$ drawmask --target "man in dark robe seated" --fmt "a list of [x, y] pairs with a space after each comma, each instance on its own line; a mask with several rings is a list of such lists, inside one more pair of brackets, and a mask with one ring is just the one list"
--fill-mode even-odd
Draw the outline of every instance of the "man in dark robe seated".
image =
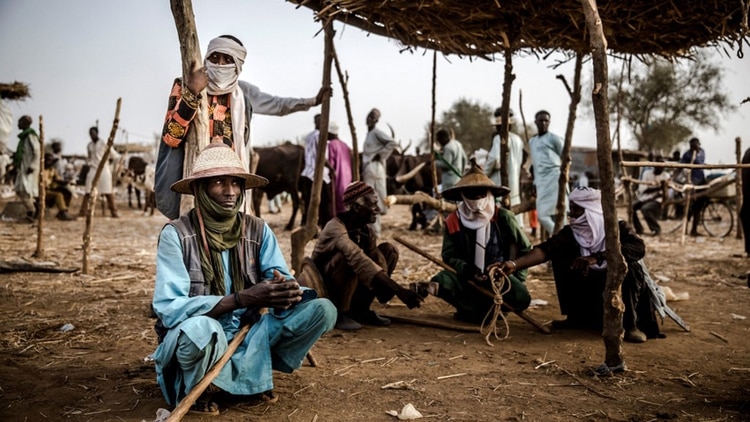
[[[554, 328], [584, 328], [601, 329], [603, 320], [603, 294], [607, 273], [607, 263], [605, 257], [605, 237], [603, 211], [601, 205], [601, 192], [595, 189], [580, 187], [570, 193], [570, 222], [555, 235], [535, 247], [527, 254], [515, 260], [496, 264], [504, 273], [508, 274], [551, 260], [561, 313], [568, 319], [553, 322]], [[620, 220], [619, 225], [621, 252], [628, 264], [628, 271], [622, 284], [622, 297], [625, 307], [623, 317], [624, 341], [641, 343], [650, 338], [664, 337], [660, 334], [650, 293], [644, 278], [642, 259], [645, 254], [644, 242], [627, 222]]]

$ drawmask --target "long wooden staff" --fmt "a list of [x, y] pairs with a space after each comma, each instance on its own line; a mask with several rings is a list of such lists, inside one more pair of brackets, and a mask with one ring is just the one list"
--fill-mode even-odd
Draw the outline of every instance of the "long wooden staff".
[[232, 356], [239, 346], [244, 340], [250, 328], [250, 324], [243, 325], [229, 344], [224, 354], [217, 362], [193, 388], [188, 395], [183, 398], [170, 415], [166, 422], [179, 422], [185, 414], [189, 411], [191, 407], [200, 396], [218, 375], [222, 369]]
[[[448, 271], [454, 274], [457, 274], [456, 270], [449, 266], [449, 265], [425, 252], [415, 245], [397, 236], [393, 236], [393, 239], [397, 241], [413, 251], [424, 257]], [[523, 319], [545, 334], [550, 334], [551, 330], [537, 321], [527, 314], [522, 311], [517, 311], [507, 303], [503, 302], [503, 306]], [[469, 285], [480, 293], [490, 298], [494, 299], [495, 295], [493, 293], [470, 280], [465, 280]]]
[[44, 153], [45, 148], [44, 141], [45, 141], [44, 134], [43, 116], [39, 115], [39, 149], [40, 153], [39, 162], [39, 169], [38, 189], [39, 195], [38, 200], [37, 219], [37, 244], [35, 252], [32, 256], [38, 258], [44, 258], [45, 253], [43, 243], [43, 234], [46, 205], [45, 154]]
[[[83, 238], [82, 250], [83, 254], [82, 261], [82, 274], [90, 274], [89, 261], [89, 255], [91, 247], [91, 235], [95, 210], [95, 206], [97, 202], [97, 194], [99, 180], [102, 174], [104, 166], [108, 164], [109, 157], [119, 123], [119, 117], [121, 106], [122, 98], [117, 99], [115, 114], [112, 127], [106, 146], [105, 150], [96, 170], [92, 181], [87, 213]], [[87, 206], [84, 199], [84, 203], [82, 209]], [[100, 139], [98, 142], [102, 142]]]

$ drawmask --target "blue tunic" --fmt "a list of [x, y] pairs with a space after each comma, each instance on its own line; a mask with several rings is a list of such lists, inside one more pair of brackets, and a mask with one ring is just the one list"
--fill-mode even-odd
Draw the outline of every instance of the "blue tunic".
[[563, 141], [558, 135], [548, 132], [543, 135], [539, 135], [532, 137], [529, 144], [534, 174], [534, 183], [537, 193], [536, 206], [539, 216], [556, 215], [556, 209], [561, 162], [561, 157], [563, 146]]
[[[228, 344], [239, 329], [241, 316], [246, 309], [238, 309], [215, 319], [204, 315], [216, 306], [223, 296], [211, 295], [189, 297], [190, 278], [184, 263], [181, 244], [176, 229], [166, 224], [160, 235], [156, 263], [156, 283], [153, 301], [154, 310], [162, 323], [169, 331], [155, 353], [157, 380], [168, 403], [174, 405], [182, 399], [223, 354]], [[302, 301], [289, 310], [276, 312], [272, 309], [253, 325], [245, 339], [212, 384], [234, 395], [250, 395], [273, 389], [272, 369], [289, 372], [300, 367], [305, 355], [322, 334], [332, 329], [336, 318], [336, 308], [326, 299], [315, 299], [315, 291], [306, 289]], [[274, 235], [268, 226], [264, 223], [262, 242], [258, 259], [262, 279], [272, 279], [274, 268], [288, 278], [292, 278]], [[222, 253], [226, 290], [230, 291], [231, 282], [228, 250]]]

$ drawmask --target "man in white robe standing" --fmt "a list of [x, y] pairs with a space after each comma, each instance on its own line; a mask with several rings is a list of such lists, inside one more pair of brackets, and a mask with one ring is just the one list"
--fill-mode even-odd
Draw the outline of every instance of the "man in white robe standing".
[[[556, 207], [558, 199], [558, 191], [563, 143], [563, 139], [559, 136], [548, 131], [550, 120], [549, 112], [542, 110], [535, 114], [535, 122], [538, 132], [529, 142], [536, 193], [536, 206], [539, 222], [549, 235], [554, 234]], [[567, 188], [565, 202], [567, 211]]]
[[36, 208], [35, 201], [39, 194], [39, 180], [40, 170], [39, 166], [40, 158], [40, 146], [39, 137], [31, 126], [32, 122], [32, 117], [25, 115], [18, 120], [19, 137], [19, 141], [14, 158], [14, 166], [16, 170], [16, 175], [14, 187], [16, 194], [23, 204], [27, 212], [26, 219], [31, 223], [36, 213]]
[[[520, 184], [521, 172], [524, 156], [524, 142], [517, 134], [511, 131], [515, 122], [513, 110], [509, 110], [508, 152], [507, 157], [508, 179], [508, 186], [510, 189], [510, 207], [521, 204]], [[492, 146], [487, 156], [487, 160], [484, 167], [484, 173], [498, 186], [502, 186], [501, 173], [502, 166], [501, 161], [501, 138], [502, 128], [504, 124], [502, 108], [495, 109], [493, 124], [496, 128], [496, 132], [492, 140]], [[523, 215], [519, 213], [516, 217], [519, 227], [523, 228]], [[498, 202], [502, 198], [496, 198]]]
[[363, 158], [363, 173], [362, 177], [363, 181], [374, 189], [377, 195], [378, 206], [380, 209], [380, 214], [376, 216], [376, 221], [371, 225], [378, 237], [381, 233], [380, 215], [385, 215], [387, 212], [387, 206], [384, 201], [387, 194], [386, 176], [386, 164], [387, 160], [397, 145], [394, 139], [383, 131], [375, 127], [381, 116], [379, 109], [373, 108], [368, 114], [366, 120], [368, 131], [363, 147], [362, 160]]
[[[79, 217], [85, 217], [91, 200], [91, 192], [94, 178], [98, 167], [107, 149], [107, 143], [101, 140], [98, 135], [98, 127], [91, 127], [89, 133], [91, 140], [87, 146], [87, 163], [89, 167], [86, 179], [86, 193], [79, 211]], [[104, 164], [97, 187], [97, 194], [105, 196], [112, 218], [119, 218], [113, 191], [113, 177], [110, 165], [108, 162]], [[108, 160], [119, 160], [120, 154], [112, 147], [109, 153]]]

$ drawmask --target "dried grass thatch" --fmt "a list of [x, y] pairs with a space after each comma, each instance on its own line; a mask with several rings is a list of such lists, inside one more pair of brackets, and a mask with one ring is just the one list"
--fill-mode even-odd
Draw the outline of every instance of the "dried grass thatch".
[[[539, 1], [465, 0], [419, 1], [415, 0], [288, 0], [294, 3], [313, 9], [320, 19], [332, 18], [367, 31], [397, 40], [407, 48], [422, 47], [437, 50], [447, 54], [488, 57], [505, 49], [544, 52], [558, 49], [577, 52], [589, 52], [589, 44], [583, 12], [580, 0]], [[742, 43], [748, 41], [748, 9], [750, 3], [742, 0], [699, 0], [667, 1], [635, 0], [631, 1], [599, 0], [598, 6], [609, 50], [614, 53], [640, 55], [655, 55], [667, 57], [686, 55], [691, 47], [728, 45], [741, 55]]]
[[5, 99], [13, 100], [24, 99], [30, 97], [28, 85], [17, 81], [9, 84], [5, 83], [0, 83], [0, 98]]

